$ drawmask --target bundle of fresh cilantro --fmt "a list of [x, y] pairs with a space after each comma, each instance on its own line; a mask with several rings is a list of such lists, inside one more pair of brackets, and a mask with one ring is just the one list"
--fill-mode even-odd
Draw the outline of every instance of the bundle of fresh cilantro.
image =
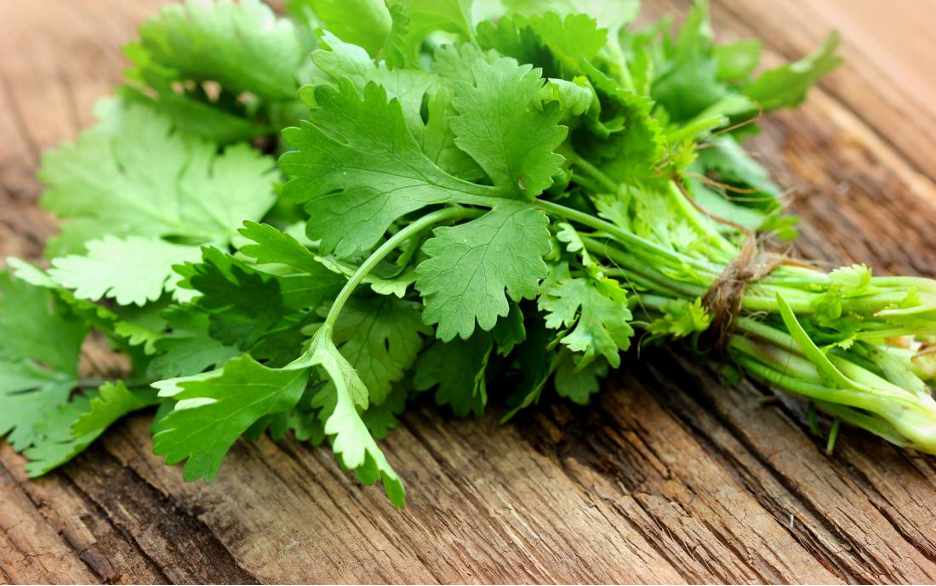
[[[760, 255], [755, 233], [793, 237], [793, 219], [783, 215], [781, 191], [739, 142], [765, 111], [799, 105], [815, 80], [838, 65], [835, 36], [809, 58], [756, 74], [760, 48], [756, 41], [715, 44], [704, 0], [696, 3], [675, 35], [666, 19], [635, 30], [636, 0], [506, 0], [506, 6], [471, 6], [470, 0], [292, 0], [283, 19], [257, 0], [190, 0], [164, 9], [125, 50], [133, 65], [116, 98], [100, 103], [97, 125], [42, 158], [43, 206], [59, 218], [62, 231], [47, 245], [48, 269], [9, 258], [13, 271], [0, 274], [0, 432], [29, 459], [28, 473], [39, 475], [71, 459], [124, 414], [155, 405], [154, 450], [170, 464], [185, 462], [184, 478], [211, 480], [237, 438], [289, 434], [314, 443], [328, 442], [338, 460], [368, 485], [380, 480], [394, 504], [404, 505], [404, 487], [376, 442], [395, 426], [409, 399], [427, 391], [458, 416], [483, 413], [491, 390], [507, 404], [504, 420], [549, 392], [585, 404], [642, 330], [641, 343], [684, 338], [743, 373], [810, 402], [839, 421], [863, 427], [899, 445], [936, 453], [936, 407], [925, 382], [934, 375], [923, 346], [936, 332], [936, 281], [909, 277], [875, 277], [862, 265], [827, 273]], [[78, 371], [80, 348], [93, 329], [129, 358], [131, 370], [120, 380], [88, 379]]]

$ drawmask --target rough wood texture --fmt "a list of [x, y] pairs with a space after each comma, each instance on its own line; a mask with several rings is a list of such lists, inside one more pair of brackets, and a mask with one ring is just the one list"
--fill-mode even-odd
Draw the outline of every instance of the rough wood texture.
[[[822, 441], [810, 435], [795, 406], [764, 402], [765, 393], [751, 384], [726, 390], [712, 373], [660, 348], [628, 362], [591, 408], [546, 404], [505, 427], [491, 419], [451, 421], [425, 406], [414, 409], [384, 446], [409, 487], [407, 511], [393, 511], [379, 489], [364, 488], [340, 471], [328, 453], [289, 441], [237, 445], [214, 484], [189, 484], [152, 454], [146, 416], [126, 420], [75, 462], [39, 481], [26, 481], [21, 460], [5, 443], [0, 448], [0, 582], [821, 582], [936, 582], [936, 460], [896, 449], [862, 432], [847, 430], [832, 457], [824, 455]], [[936, 11], [927, 0], [901, 2], [886, 10], [871, 0], [800, 0], [785, 2], [718, 0], [714, 8], [716, 31], [725, 37], [765, 37], [769, 60], [796, 57], [813, 47], [833, 24], [842, 29], [848, 63], [828, 79], [801, 110], [769, 118], [755, 144], [763, 159], [795, 193], [795, 211], [803, 216], [801, 254], [832, 262], [868, 261], [876, 270], [936, 275], [936, 104], [936, 86], [929, 80], [934, 44], [922, 23]], [[34, 204], [40, 188], [33, 176], [40, 152], [90, 124], [90, 106], [118, 80], [123, 63], [118, 48], [161, 0], [4, 0], [0, 13], [0, 253], [36, 257], [54, 225]], [[648, 14], [686, 8], [682, 0], [648, 0]], [[90, 351], [83, 367], [101, 372], [113, 367]], [[869, 35], [886, 20], [890, 35]]]

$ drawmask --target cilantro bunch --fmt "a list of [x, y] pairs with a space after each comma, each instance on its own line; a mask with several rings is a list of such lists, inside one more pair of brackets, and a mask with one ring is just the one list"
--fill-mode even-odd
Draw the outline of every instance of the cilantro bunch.
[[[792, 239], [796, 220], [783, 214], [782, 191], [740, 144], [763, 113], [800, 104], [813, 82], [839, 64], [834, 34], [813, 56], [757, 74], [759, 42], [714, 43], [706, 3], [698, 1], [674, 35], [669, 18], [636, 30], [637, 1], [515, 0], [472, 7], [470, 0], [291, 0], [289, 17], [279, 17], [257, 0], [193, 0], [163, 9], [125, 50], [133, 65], [114, 99], [100, 102], [97, 125], [42, 158], [43, 206], [61, 220], [61, 232], [47, 244], [47, 270], [13, 258], [0, 278], [0, 431], [27, 456], [30, 475], [42, 474], [77, 455], [122, 415], [155, 405], [154, 450], [170, 464], [185, 462], [184, 478], [211, 480], [237, 439], [291, 433], [301, 440], [329, 443], [338, 461], [368, 485], [381, 481], [394, 504], [404, 506], [404, 486], [378, 445], [411, 400], [424, 392], [457, 416], [483, 413], [492, 394], [508, 419], [549, 392], [585, 404], [631, 346], [679, 339], [732, 369], [803, 399], [834, 418], [830, 446], [842, 420], [900, 445], [936, 453], [936, 407], [926, 383], [936, 374], [925, 347], [936, 331], [936, 282], [916, 277], [876, 277], [863, 265], [824, 272], [792, 262], [778, 263], [742, 290], [728, 309], [711, 304], [711, 293], [737, 266], [759, 234]], [[91, 331], [127, 358], [128, 370], [106, 380], [83, 377], [78, 356]]]

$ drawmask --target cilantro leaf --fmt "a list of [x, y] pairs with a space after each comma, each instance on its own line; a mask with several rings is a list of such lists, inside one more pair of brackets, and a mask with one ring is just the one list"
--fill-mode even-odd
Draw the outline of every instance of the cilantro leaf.
[[287, 265], [315, 278], [315, 284], [322, 293], [307, 300], [308, 305], [315, 305], [336, 293], [345, 282], [344, 278], [336, 274], [332, 267], [325, 263], [325, 259], [318, 257], [289, 234], [282, 232], [271, 226], [247, 221], [239, 232], [244, 237], [256, 243], [242, 246], [240, 252], [257, 260], [259, 264], [276, 263]]
[[487, 394], [485, 374], [489, 358], [493, 349], [493, 341], [491, 335], [485, 332], [477, 331], [468, 340], [456, 339], [449, 342], [435, 341], [418, 359], [413, 380], [415, 388], [420, 391], [426, 391], [436, 387], [435, 400], [437, 405], [449, 405], [456, 416], [464, 417], [470, 414], [481, 415], [487, 402]]
[[227, 345], [209, 336], [210, 316], [192, 305], [167, 309], [164, 313], [167, 324], [172, 328], [172, 332], [159, 338], [154, 344], [159, 353], [149, 365], [149, 372], [161, 379], [183, 377], [198, 374], [210, 368], [217, 368], [230, 358], [240, 355], [240, 351], [235, 347]]
[[746, 39], [713, 47], [713, 54], [718, 64], [717, 76], [720, 81], [732, 81], [745, 80], [753, 72], [760, 60], [760, 54], [762, 43], [757, 39]]
[[388, 101], [385, 88], [373, 83], [366, 84], [362, 98], [351, 82], [343, 77], [336, 88], [321, 84], [315, 88], [316, 107], [311, 111], [314, 122], [303, 122], [300, 128], [285, 129], [283, 138], [297, 150], [284, 154], [280, 160], [280, 168], [292, 177], [283, 190], [286, 197], [298, 202], [305, 202], [305, 209], [315, 220], [306, 225], [309, 238], [321, 241], [321, 252], [327, 254], [334, 251], [339, 257], [348, 257], [372, 247], [397, 218], [429, 205], [455, 201], [468, 204], [493, 205], [503, 194], [496, 189], [459, 180], [442, 171], [425, 156], [407, 127], [399, 101]]
[[8, 272], [2, 271], [0, 275], [0, 359], [15, 362], [26, 360], [37, 361], [54, 371], [75, 378], [81, 347], [89, 328], [62, 303], [53, 292], [44, 287], [36, 286], [15, 278]]
[[583, 67], [597, 94], [603, 101], [602, 116], [607, 119], [603, 124], [612, 129], [622, 125], [623, 129], [611, 133], [604, 140], [595, 140], [579, 153], [602, 162], [602, 169], [609, 177], [617, 182], [635, 185], [658, 182], [662, 174], [656, 167], [664, 155], [666, 144], [661, 125], [652, 115], [653, 102], [648, 97], [637, 94], [618, 85], [606, 75], [585, 61]]
[[153, 238], [179, 236], [196, 241], [226, 244], [244, 219], [259, 219], [273, 204], [271, 161], [246, 145], [230, 146], [218, 155], [216, 145], [172, 130], [168, 120], [142, 105], [125, 104], [106, 110], [98, 109], [100, 124], [81, 133], [74, 144], [66, 144], [43, 155], [39, 176], [46, 185], [41, 201], [43, 206], [63, 220], [62, 233], [49, 244], [53, 255], [81, 251], [86, 240], [108, 234], [120, 237], [134, 235]]
[[416, 359], [422, 344], [421, 334], [430, 334], [432, 330], [422, 323], [418, 304], [390, 297], [377, 297], [368, 299], [351, 299], [343, 307], [334, 327], [334, 340], [340, 352], [356, 370], [369, 392], [369, 403], [379, 406], [391, 394], [391, 385], [401, 380]]
[[367, 389], [352, 366], [341, 354], [331, 340], [331, 332], [329, 326], [323, 326], [314, 335], [304, 365], [321, 367], [332, 382], [314, 397], [314, 405], [322, 408], [322, 416], [324, 420], [324, 432], [330, 439], [335, 456], [344, 467], [353, 469], [360, 480], [368, 486], [381, 479], [388, 497], [395, 505], [402, 508], [405, 504], [405, 489], [399, 478], [374, 440], [357, 409], [366, 409], [368, 405]]
[[456, 34], [464, 38], [473, 38], [473, 30], [470, 16], [471, 0], [387, 0], [393, 24], [384, 46], [384, 55], [392, 67], [417, 66], [419, 62], [419, 54], [424, 39], [433, 32], [440, 31]]
[[179, 285], [202, 293], [195, 301], [198, 307], [209, 315], [209, 332], [212, 337], [228, 345], [247, 349], [291, 314], [308, 312], [336, 294], [343, 284], [341, 278], [323, 269], [323, 275], [278, 275], [259, 270], [215, 248], [205, 247], [202, 251], [202, 261], [175, 267], [185, 279]]
[[561, 114], [558, 108], [547, 106], [541, 110], [530, 108], [544, 84], [539, 72], [528, 65], [519, 65], [514, 59], [505, 58], [489, 63], [484, 60], [477, 60], [472, 67], [476, 85], [458, 84], [453, 104], [459, 115], [449, 122], [455, 136], [455, 144], [477, 161], [497, 186], [536, 196], [552, 184], [552, 177], [561, 169], [564, 159], [553, 151], [565, 140], [567, 129], [557, 124]]
[[362, 47], [371, 55], [375, 55], [381, 48], [390, 30], [391, 18], [385, 3], [381, 0], [289, 0], [287, 4], [291, 12], [301, 18], [305, 16], [305, 9], [311, 9], [314, 21], [323, 23], [328, 30], [344, 42]]
[[266, 99], [279, 100], [294, 98], [296, 88], [296, 73], [304, 56], [304, 49], [295, 26], [289, 20], [277, 18], [271, 9], [259, 0], [241, 0], [237, 3], [223, 0], [187, 0], [185, 4], [171, 4], [163, 7], [158, 17], [152, 18], [141, 26], [139, 46], [147, 52], [149, 64], [165, 72], [172, 80], [216, 81], [224, 88], [238, 92], [249, 92]]
[[537, 403], [554, 370], [556, 361], [556, 352], [549, 348], [549, 332], [543, 320], [538, 318], [533, 320], [528, 330], [529, 334], [526, 341], [518, 347], [515, 355], [522, 379], [520, 383], [508, 400], [508, 405], [513, 406], [501, 417], [501, 422], [505, 422], [510, 419], [520, 410]]
[[603, 357], [599, 357], [583, 367], [578, 363], [574, 354], [566, 349], [558, 354], [554, 382], [555, 387], [559, 396], [567, 398], [575, 403], [582, 405], [588, 404], [591, 396], [600, 390], [600, 378], [607, 376], [609, 369], [608, 361]]
[[423, 251], [430, 257], [417, 266], [417, 286], [425, 302], [424, 321], [429, 324], [438, 324], [437, 335], [442, 340], [450, 340], [457, 335], [468, 340], [477, 324], [483, 330], [491, 330], [499, 318], [509, 313], [508, 296], [515, 301], [536, 296], [538, 284], [549, 273], [543, 257], [549, 250], [548, 220], [544, 214], [526, 205], [504, 203], [481, 217], [454, 227], [442, 227], [434, 230], [434, 237], [423, 244]]
[[173, 409], [160, 423], [160, 431], [155, 434], [153, 448], [155, 454], [165, 456], [167, 464], [175, 464], [186, 460], [183, 476], [189, 481], [202, 478], [209, 482], [217, 475], [222, 459], [240, 435], [258, 420], [266, 415], [288, 411], [295, 406], [305, 389], [309, 376], [305, 369], [271, 369], [259, 364], [248, 355], [228, 361], [222, 370], [192, 377], [156, 382], [153, 386], [159, 390], [159, 397], [177, 401]]
[[[409, 129], [418, 140], [422, 136], [424, 126], [421, 113], [424, 97], [436, 80], [433, 76], [426, 72], [414, 69], [389, 69], [384, 62], [376, 64], [361, 47], [342, 42], [326, 30], [322, 38], [330, 50], [317, 50], [312, 53], [313, 60], [320, 69], [335, 79], [348, 78], [361, 93], [369, 82], [374, 82], [382, 86], [390, 99], [396, 98], [400, 103]], [[308, 90], [303, 90], [303, 95], [307, 95]], [[314, 93], [312, 99], [314, 104]]]
[[746, 95], [760, 104], [763, 109], [767, 111], [785, 107], [790, 108], [799, 105], [806, 97], [808, 90], [819, 78], [835, 69], [844, 60], [836, 52], [839, 42], [839, 35], [834, 31], [828, 37], [822, 47], [814, 53], [796, 62], [765, 71], [744, 90]]
[[520, 307], [516, 302], [510, 301], [508, 315], [499, 319], [494, 327], [491, 331], [493, 338], [498, 347], [498, 354], [502, 356], [507, 356], [513, 349], [518, 344], [524, 341], [527, 337], [527, 333], [524, 325], [524, 318], [523, 313]]
[[606, 278], [580, 278], [576, 277], [562, 280], [543, 295], [539, 300], [540, 309], [546, 312], [546, 323], [549, 328], [557, 329], [566, 328], [571, 331], [561, 336], [561, 342], [572, 351], [582, 353], [577, 362], [577, 368], [582, 369], [599, 356], [604, 356], [615, 369], [620, 363], [620, 351], [628, 349], [634, 331], [628, 323], [632, 317], [625, 298], [625, 294], [616, 281]]
[[95, 392], [86, 396], [78, 395], [66, 404], [58, 406], [40, 425], [43, 440], [25, 451], [28, 461], [25, 470], [29, 476], [40, 476], [64, 464], [82, 452], [121, 417], [156, 404], [158, 400], [154, 391], [131, 391], [120, 381], [113, 383], [107, 383]]
[[388, 433], [399, 425], [398, 418], [405, 410], [408, 393], [404, 386], [398, 384], [387, 396], [385, 400], [379, 405], [370, 405], [361, 415], [362, 419], [373, 437], [379, 440], [385, 439]]
[[74, 290], [75, 296], [80, 299], [98, 300], [104, 297], [113, 298], [120, 305], [136, 304], [141, 306], [148, 302], [158, 300], [164, 290], [171, 292], [177, 300], [183, 301], [190, 297], [187, 291], [178, 289], [177, 284], [181, 277], [172, 270], [173, 265], [198, 259], [200, 255], [199, 247], [172, 244], [159, 239], [130, 236], [122, 239], [107, 235], [103, 239], [86, 241], [87, 254], [54, 258], [49, 274], [64, 287]]
[[41, 440], [42, 435], [39, 429], [43, 422], [61, 406], [67, 403], [71, 390], [77, 383], [76, 377], [63, 373], [47, 370], [27, 360], [12, 362], [0, 360], [0, 436], [9, 434], [7, 439], [16, 451], [21, 451]]
[[197, 300], [198, 306], [209, 314], [211, 336], [227, 345], [236, 346], [247, 349], [278, 322], [287, 311], [283, 303], [280, 284], [276, 277], [256, 270], [216, 249], [204, 248], [202, 262], [179, 267], [180, 272], [184, 275], [188, 286], [202, 294]]

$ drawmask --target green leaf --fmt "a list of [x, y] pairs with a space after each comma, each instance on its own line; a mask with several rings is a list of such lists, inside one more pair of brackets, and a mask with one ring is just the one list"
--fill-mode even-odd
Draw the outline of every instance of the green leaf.
[[343, 78], [349, 79], [362, 94], [368, 82], [373, 82], [380, 85], [386, 90], [388, 98], [399, 100], [408, 127], [417, 140], [422, 136], [424, 127], [421, 113], [424, 97], [436, 80], [433, 76], [424, 71], [413, 69], [389, 69], [384, 62], [376, 64], [361, 47], [344, 43], [326, 31], [323, 35], [323, 40], [331, 50], [318, 50], [312, 53], [313, 60], [318, 67], [336, 80]]
[[565, 245], [567, 251], [580, 257], [583, 266], [588, 267], [597, 266], [597, 263], [590, 256], [581, 237], [571, 224], [563, 222], [558, 224], [559, 229], [556, 234], [556, 238]]
[[42, 434], [39, 428], [59, 407], [67, 403], [71, 390], [77, 383], [75, 377], [61, 372], [55, 372], [42, 368], [30, 361], [24, 360], [16, 362], [0, 360], [0, 436], [8, 435], [7, 439], [16, 451], [21, 451], [41, 441]]
[[172, 293], [177, 300], [184, 301], [191, 297], [188, 291], [178, 289], [177, 284], [181, 277], [171, 269], [173, 265], [196, 260], [200, 257], [199, 247], [173, 244], [154, 238], [129, 236], [122, 239], [106, 235], [103, 239], [85, 242], [87, 253], [83, 255], [72, 255], [53, 259], [49, 275], [62, 286], [73, 290], [77, 298], [95, 301], [105, 297], [114, 299], [120, 305], [136, 304], [141, 306], [149, 302], [158, 300], [164, 290]]
[[385, 43], [383, 54], [392, 67], [417, 67], [419, 63], [419, 55], [424, 39], [432, 33], [442, 31], [458, 35], [462, 38], [469, 39], [473, 37], [470, 15], [472, 0], [387, 0], [393, 22], [390, 33]]
[[[416, 282], [416, 271], [411, 267], [405, 268], [401, 273], [395, 265], [379, 264], [374, 270], [362, 278], [361, 283], [369, 285], [374, 292], [380, 295], [394, 295], [400, 298], [405, 296], [409, 287]], [[351, 277], [357, 269], [355, 265], [343, 262], [330, 257], [316, 257], [321, 264], [335, 273]], [[381, 277], [380, 274], [386, 274], [387, 278]]]
[[499, 319], [491, 332], [494, 340], [498, 348], [498, 355], [507, 356], [511, 352], [516, 345], [524, 341], [527, 335], [524, 324], [524, 317], [521, 309], [516, 302], [509, 301], [509, 311], [507, 316]]
[[230, 358], [240, 355], [240, 351], [235, 347], [226, 345], [209, 336], [210, 316], [191, 305], [183, 307], [170, 308], [164, 313], [167, 323], [172, 329], [171, 333], [160, 338], [155, 344], [159, 354], [149, 366], [149, 372], [161, 379], [184, 377], [198, 374], [208, 369], [218, 368]]
[[563, 17], [576, 14], [584, 14], [596, 20], [599, 26], [606, 28], [613, 32], [618, 31], [636, 17], [640, 8], [640, 2], [636, 0], [616, 0], [610, 2], [606, 0], [505, 0], [504, 5], [511, 11], [526, 15], [534, 15], [549, 12], [553, 12]]
[[172, 130], [168, 120], [143, 106], [130, 104], [114, 108], [104, 114], [99, 107], [101, 123], [81, 133], [74, 144], [66, 144], [43, 155], [39, 176], [47, 187], [42, 196], [41, 205], [64, 221], [62, 232], [50, 245], [52, 255], [81, 252], [85, 241], [108, 234], [120, 237], [134, 235], [152, 238], [183, 236], [189, 240], [225, 245], [245, 219], [259, 219], [274, 202], [272, 161], [247, 145], [230, 146], [219, 155], [217, 145]]
[[404, 215], [429, 205], [455, 201], [467, 204], [493, 205], [502, 194], [495, 188], [477, 185], [454, 178], [441, 170], [426, 157], [407, 128], [399, 100], [387, 101], [386, 90], [372, 82], [365, 86], [363, 99], [350, 81], [340, 78], [337, 89], [324, 84], [314, 88], [317, 107], [312, 110], [313, 123], [303, 122], [301, 127], [284, 130], [283, 138], [297, 150], [284, 154], [280, 160], [280, 168], [293, 177], [284, 187], [284, 195], [294, 201], [306, 203], [305, 209], [314, 220], [306, 226], [309, 238], [321, 241], [320, 251], [325, 254], [334, 252], [340, 257], [352, 256], [375, 245], [393, 222]]
[[80, 416], [71, 427], [72, 436], [79, 440], [97, 437], [107, 428], [122, 417], [134, 411], [157, 404], [159, 400], [155, 391], [151, 389], [128, 389], [121, 380], [114, 383], [106, 383], [99, 388], [97, 394], [90, 397], [89, 409]]
[[15, 362], [26, 360], [38, 361], [56, 372], [75, 378], [81, 346], [88, 332], [88, 326], [75, 316], [65, 304], [61, 302], [53, 292], [44, 287], [36, 286], [15, 278], [8, 272], [0, 270], [0, 360]]
[[515, 356], [522, 378], [521, 382], [508, 400], [508, 404], [512, 406], [501, 419], [502, 424], [512, 418], [518, 411], [538, 402], [544, 388], [554, 370], [557, 356], [556, 352], [548, 348], [550, 342], [549, 334], [543, 319], [534, 319], [529, 330], [529, 335], [526, 341], [518, 347]]
[[350, 299], [343, 307], [334, 327], [334, 340], [340, 352], [356, 370], [369, 392], [369, 403], [380, 406], [390, 394], [392, 384], [402, 380], [405, 372], [412, 366], [422, 346], [421, 334], [428, 335], [432, 333], [431, 329], [423, 324], [420, 318], [419, 304], [390, 297], [377, 297], [366, 299]]
[[663, 316], [649, 323], [648, 331], [655, 334], [666, 334], [678, 339], [689, 335], [695, 332], [705, 331], [711, 323], [711, 318], [706, 308], [702, 305], [701, 298], [697, 298], [693, 301], [681, 298], [668, 300], [663, 310]]
[[201, 293], [196, 302], [198, 306], [209, 314], [210, 325], [209, 332], [211, 336], [227, 345], [247, 349], [275, 325], [289, 311], [284, 304], [279, 280], [274, 276], [254, 269], [217, 249], [207, 247], [202, 250], [203, 258], [201, 263], [180, 266], [178, 270], [185, 278], [185, 285]]
[[291, 236], [271, 226], [248, 221], [244, 223], [244, 228], [239, 230], [241, 235], [256, 243], [242, 246], [240, 252], [255, 259], [259, 264], [274, 263], [285, 264], [321, 280], [324, 287], [330, 290], [336, 286], [335, 294], [346, 280], [335, 275], [334, 271], [324, 264], [317, 256]]
[[706, 142], [710, 147], [698, 151], [698, 163], [704, 171], [716, 173], [719, 180], [750, 189], [754, 189], [778, 201], [782, 191], [778, 185], [772, 181], [767, 170], [748, 154], [734, 138], [728, 135], [709, 138]]
[[438, 405], [449, 405], [457, 416], [464, 417], [471, 413], [480, 416], [483, 412], [487, 399], [485, 372], [493, 347], [493, 341], [491, 335], [485, 332], [477, 331], [467, 340], [456, 339], [449, 342], [435, 341], [417, 360], [413, 383], [417, 390], [424, 391], [437, 387], [435, 394], [435, 400]]
[[88, 400], [85, 396], [79, 395], [71, 400], [49, 408], [35, 427], [35, 434], [32, 444], [23, 452], [28, 460], [25, 467], [28, 477], [40, 476], [65, 463], [85, 449], [104, 430], [79, 438], [73, 437], [70, 426], [90, 409]]
[[434, 230], [434, 236], [422, 246], [429, 258], [417, 266], [417, 287], [425, 301], [424, 320], [427, 324], [438, 324], [437, 335], [441, 340], [450, 340], [457, 335], [468, 340], [477, 324], [482, 330], [491, 330], [499, 318], [509, 313], [508, 296], [515, 301], [536, 296], [539, 282], [549, 273], [543, 257], [550, 249], [547, 217], [541, 212], [525, 205], [504, 203], [481, 217], [454, 227], [442, 227]]
[[618, 85], [606, 75], [585, 61], [583, 66], [590, 81], [603, 104], [602, 113], [603, 125], [612, 130], [622, 125], [624, 129], [613, 132], [604, 140], [595, 140], [579, 153], [597, 162], [602, 161], [601, 168], [614, 182], [638, 185], [660, 181], [662, 172], [656, 168], [666, 151], [666, 142], [660, 123], [652, 115], [653, 102], [647, 97], [636, 94]]
[[538, 195], [552, 184], [552, 177], [561, 169], [564, 159], [553, 151], [564, 141], [568, 130], [557, 124], [561, 114], [559, 108], [546, 105], [541, 111], [532, 107], [544, 83], [540, 72], [527, 65], [519, 65], [514, 59], [504, 58], [491, 63], [481, 60], [476, 60], [472, 68], [476, 85], [464, 83], [458, 85], [453, 104], [459, 115], [449, 122], [455, 136], [455, 144], [474, 158], [497, 186], [533, 196]]
[[372, 405], [360, 415], [362, 419], [373, 437], [379, 440], [385, 439], [388, 433], [399, 425], [398, 418], [405, 410], [408, 393], [403, 385], [397, 385], [380, 405]]
[[302, 14], [304, 8], [310, 8], [316, 20], [320, 22], [331, 32], [344, 42], [363, 47], [371, 55], [375, 55], [381, 48], [390, 30], [391, 20], [389, 12], [383, 0], [291, 0], [287, 3], [294, 14]]
[[577, 364], [575, 354], [564, 349], [558, 354], [554, 383], [557, 393], [561, 396], [567, 398], [575, 403], [582, 405], [588, 404], [592, 395], [600, 391], [600, 379], [608, 375], [609, 367], [607, 360], [603, 357], [599, 357], [582, 368]]
[[177, 401], [171, 413], [160, 422], [160, 431], [154, 435], [153, 453], [166, 457], [166, 463], [172, 465], [186, 460], [183, 476], [191, 482], [201, 477], [210, 482], [216, 476], [223, 458], [240, 435], [257, 421], [266, 415], [288, 411], [295, 406], [305, 389], [308, 378], [307, 369], [272, 369], [261, 365], [248, 356], [227, 361], [223, 370], [192, 377], [156, 382], [153, 386], [159, 390], [159, 397]]
[[718, 64], [717, 71], [717, 76], [720, 81], [734, 81], [747, 79], [749, 75], [753, 72], [760, 60], [761, 41], [757, 39], [746, 39], [732, 43], [713, 46], [713, 54]]
[[297, 70], [306, 54], [295, 27], [290, 20], [277, 18], [271, 9], [259, 0], [241, 0], [237, 3], [227, 0], [188, 0], [183, 4], [165, 5], [158, 16], [149, 20], [139, 28], [139, 46], [148, 53], [151, 66], [162, 69], [170, 80], [216, 81], [224, 88], [238, 93], [249, 92], [268, 100], [282, 100], [295, 98]]
[[797, 106], [805, 100], [809, 88], [821, 77], [836, 68], [843, 60], [837, 52], [840, 37], [836, 31], [829, 35], [821, 48], [814, 53], [798, 61], [765, 71], [753, 83], [746, 87], [744, 93], [759, 104], [766, 111], [782, 108], [791, 108]]
[[549, 328], [571, 330], [561, 336], [561, 342], [571, 350], [581, 354], [576, 367], [581, 370], [599, 356], [604, 356], [614, 368], [620, 365], [619, 351], [628, 350], [634, 330], [629, 324], [632, 316], [627, 304], [624, 291], [615, 280], [605, 278], [575, 278], [563, 279], [539, 299], [540, 309], [546, 312], [546, 323]]
[[357, 476], [363, 483], [371, 485], [380, 480], [383, 484], [388, 497], [397, 506], [402, 508], [405, 504], [405, 489], [399, 478], [374, 440], [357, 409], [366, 409], [368, 405], [368, 391], [352, 366], [341, 354], [331, 340], [331, 329], [324, 325], [316, 332], [303, 363], [312, 366], [319, 366], [324, 370], [331, 382], [315, 397], [315, 404], [322, 408], [322, 416], [325, 422], [324, 431], [329, 438], [336, 457], [343, 466], [354, 470]]

